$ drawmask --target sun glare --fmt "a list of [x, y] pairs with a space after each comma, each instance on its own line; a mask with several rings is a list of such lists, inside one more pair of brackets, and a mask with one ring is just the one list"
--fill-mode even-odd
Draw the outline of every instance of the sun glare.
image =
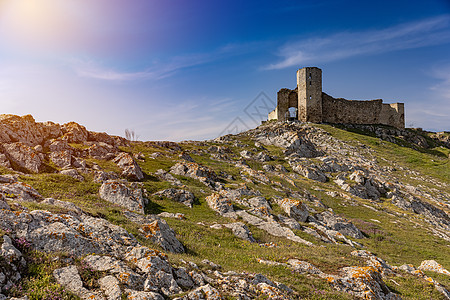
[[70, 3], [73, 1], [43, 0], [9, 0], [2, 2], [2, 8], [0, 24], [0, 30], [14, 43], [18, 43], [23, 46], [36, 47], [52, 47], [74, 38], [74, 30], [76, 27], [76, 21], [73, 14], [70, 10]]

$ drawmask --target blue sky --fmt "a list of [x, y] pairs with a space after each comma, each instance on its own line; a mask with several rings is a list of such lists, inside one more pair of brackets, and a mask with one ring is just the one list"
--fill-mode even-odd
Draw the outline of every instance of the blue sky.
[[247, 1], [183, 0], [160, 1], [144, 0], [0, 0], [0, 95], [1, 113], [31, 114], [39, 121], [50, 120], [61, 123], [77, 121], [91, 130], [123, 135], [126, 128], [135, 130], [142, 140], [178, 140], [215, 138], [220, 134], [257, 126], [263, 114], [276, 99], [276, 93], [281, 87], [295, 88], [295, 70], [307, 66], [319, 66], [323, 72], [323, 90], [332, 96], [350, 99], [382, 99], [386, 102], [405, 102], [407, 126], [439, 131], [450, 130], [450, 0], [400, 1]]

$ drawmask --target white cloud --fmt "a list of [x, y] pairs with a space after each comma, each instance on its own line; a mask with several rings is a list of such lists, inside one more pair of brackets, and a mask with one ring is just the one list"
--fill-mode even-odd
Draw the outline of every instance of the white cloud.
[[443, 15], [434, 18], [408, 23], [398, 25], [383, 29], [354, 32], [345, 31], [328, 36], [319, 38], [312, 38], [289, 42], [280, 48], [278, 55], [282, 58], [281, 61], [266, 66], [265, 69], [280, 69], [296, 65], [303, 65], [303, 64], [337, 60], [359, 55], [376, 54], [406, 49], [418, 48], [422, 47], [448, 43], [450, 42], [450, 15]]
[[156, 63], [152, 66], [142, 71], [130, 72], [125, 72], [112, 69], [114, 68], [105, 67], [93, 60], [73, 59], [69, 59], [69, 64], [73, 69], [77, 75], [82, 77], [110, 81], [130, 81], [154, 79], [161, 79], [172, 75], [182, 69], [206, 63], [212, 60], [211, 55], [191, 55], [193, 56], [176, 57], [169, 62], [163, 63]]
[[83, 77], [116, 82], [125, 81], [148, 80], [156, 80], [171, 76], [180, 70], [205, 64], [227, 57], [240, 55], [259, 48], [264, 43], [251, 43], [233, 44], [228, 44], [208, 53], [198, 53], [176, 56], [164, 61], [157, 61], [145, 69], [133, 72], [127, 72], [118, 70], [110, 67], [106, 67], [97, 61], [90, 59], [73, 58], [68, 60], [68, 64], [75, 72], [79, 76]]

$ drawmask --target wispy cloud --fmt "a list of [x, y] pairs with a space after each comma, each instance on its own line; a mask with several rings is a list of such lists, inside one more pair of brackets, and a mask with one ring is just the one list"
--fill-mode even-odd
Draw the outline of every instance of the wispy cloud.
[[142, 71], [130, 72], [126, 72], [103, 66], [99, 63], [93, 60], [71, 59], [69, 63], [78, 76], [109, 81], [130, 81], [154, 79], [161, 79], [172, 75], [182, 69], [206, 63], [212, 60], [210, 55], [191, 55], [193, 56], [177, 57], [173, 58], [171, 61], [163, 63], [156, 63], [152, 66]]
[[450, 43], [450, 15], [444, 15], [433, 18], [399, 25], [383, 29], [354, 32], [345, 31], [328, 36], [317, 38], [312, 38], [289, 42], [279, 49], [278, 56], [282, 57], [281, 61], [266, 66], [265, 69], [280, 69], [296, 65], [337, 60], [359, 55], [377, 54], [399, 50], [417, 48], [447, 43]]
[[184, 69], [205, 64], [228, 57], [240, 55], [258, 48], [261, 43], [256, 42], [254, 43], [228, 44], [220, 47], [213, 51], [206, 53], [198, 53], [176, 56], [163, 60], [155, 62], [150, 66], [142, 70], [132, 72], [128, 72], [105, 66], [93, 59], [87, 59], [73, 58], [69, 60], [68, 65], [74, 70], [78, 76], [102, 80], [120, 82], [142, 80], [157, 80], [171, 76]]

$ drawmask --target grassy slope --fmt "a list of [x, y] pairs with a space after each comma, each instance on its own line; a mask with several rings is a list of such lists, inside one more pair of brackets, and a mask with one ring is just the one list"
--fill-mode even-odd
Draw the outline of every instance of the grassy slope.
[[[304, 275], [294, 274], [288, 268], [267, 266], [257, 263], [258, 258], [283, 262], [292, 257], [311, 262], [325, 272], [336, 273], [340, 267], [356, 265], [364, 266], [364, 261], [349, 254], [353, 249], [348, 246], [324, 244], [312, 237], [298, 233], [302, 237], [324, 247], [308, 247], [283, 239], [273, 237], [255, 227], [249, 226], [255, 238], [263, 243], [274, 242], [277, 246], [272, 248], [264, 247], [237, 239], [228, 229], [218, 230], [212, 229], [207, 226], [216, 223], [227, 223], [231, 220], [219, 216], [209, 209], [204, 198], [212, 192], [198, 181], [189, 178], [179, 177], [188, 190], [192, 191], [198, 199], [191, 210], [182, 204], [150, 197], [151, 202], [147, 209], [147, 213], [158, 213], [164, 211], [185, 213], [186, 220], [167, 219], [170, 226], [176, 230], [178, 239], [187, 247], [187, 254], [169, 254], [169, 259], [175, 263], [180, 259], [190, 260], [199, 263], [204, 257], [222, 265], [224, 270], [235, 270], [253, 273], [258, 272], [265, 274], [272, 279], [285, 283], [294, 288], [301, 298], [314, 299], [352, 299], [349, 295], [334, 291], [326, 281]], [[420, 217], [411, 215], [404, 217], [391, 214], [399, 210], [386, 201], [380, 203], [383, 212], [376, 212], [362, 205], [367, 204], [366, 200], [358, 200], [358, 203], [351, 205], [339, 197], [333, 198], [325, 194], [323, 190], [335, 190], [333, 183], [319, 183], [304, 179], [297, 179], [296, 184], [319, 198], [336, 212], [351, 220], [368, 234], [362, 242], [366, 248], [392, 264], [397, 265], [412, 263], [417, 266], [423, 259], [435, 259], [450, 270], [450, 258], [447, 243], [429, 234], [423, 227], [415, 225], [411, 220], [421, 223]], [[127, 221], [121, 214], [121, 209], [99, 199], [98, 192], [100, 185], [92, 182], [92, 177], [86, 174], [84, 182], [79, 182], [66, 176], [54, 174], [40, 174], [42, 175], [21, 176], [20, 180], [29, 183], [45, 197], [50, 197], [73, 202], [94, 215], [106, 218], [113, 223], [123, 226], [137, 237], [144, 244], [154, 248], [158, 247], [140, 237], [137, 226]], [[337, 138], [351, 143], [360, 142], [373, 149], [381, 164], [387, 164], [381, 158], [418, 171], [422, 174], [448, 183], [450, 176], [449, 159], [399, 146], [372, 137], [346, 131], [325, 125], [318, 125]], [[160, 181], [150, 174], [159, 169], [168, 170], [175, 162], [178, 156], [164, 148], [148, 147], [140, 143], [131, 148], [122, 148], [128, 152], [142, 152], [146, 157], [144, 161], [139, 163], [145, 174], [144, 187], [150, 194], [170, 186], [167, 182]], [[441, 295], [424, 281], [405, 275], [393, 279], [399, 286], [387, 279], [387, 284], [401, 294], [404, 299], [442, 299]], [[216, 161], [201, 155], [191, 155], [195, 160], [212, 168], [217, 172], [224, 171], [239, 179], [223, 181], [226, 185], [243, 184], [239, 177], [239, 169], [226, 163]], [[249, 187], [259, 189], [267, 199], [279, 193], [269, 187], [248, 184]], [[404, 170], [397, 170], [395, 175], [416, 186], [417, 180], [409, 178]], [[428, 274], [450, 288], [450, 281], [448, 277], [432, 273]], [[91, 160], [107, 170], [117, 171], [116, 167], [111, 163]], [[205, 149], [208, 146], [183, 143], [184, 150]], [[56, 208], [30, 203], [27, 206], [31, 209], [47, 209], [62, 212]], [[267, 147], [273, 156], [282, 157], [280, 149], [275, 147]], [[148, 156], [156, 151], [164, 155], [154, 160]], [[243, 148], [232, 148], [235, 154], [245, 149], [252, 150], [251, 145]], [[280, 159], [275, 162], [289, 167], [285, 161]], [[260, 169], [262, 164], [252, 163], [252, 167]], [[438, 187], [449, 193], [449, 187]], [[433, 184], [420, 182], [428, 187]], [[250, 144], [247, 139], [240, 142]], [[434, 149], [441, 152], [448, 150]], [[205, 225], [197, 224], [202, 221]]]

